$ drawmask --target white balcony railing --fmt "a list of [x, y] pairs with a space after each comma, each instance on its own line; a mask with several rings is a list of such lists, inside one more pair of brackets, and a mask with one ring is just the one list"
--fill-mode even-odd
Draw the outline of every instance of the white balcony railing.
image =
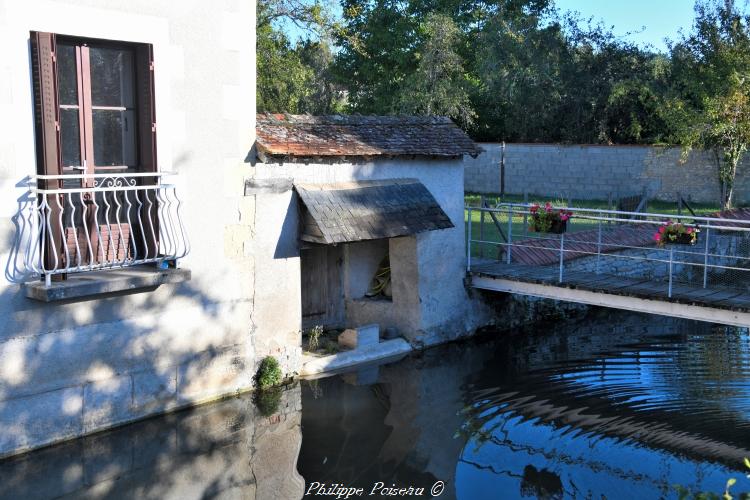
[[164, 264], [181, 258], [189, 254], [190, 246], [181, 211], [183, 202], [178, 198], [176, 185], [164, 180], [175, 174], [165, 173], [129, 173], [123, 174], [46, 175], [32, 176], [28, 184], [28, 201], [17, 216], [17, 231], [15, 248], [23, 250], [23, 265], [27, 274], [45, 277], [49, 283], [51, 275], [120, 268], [150, 263]]

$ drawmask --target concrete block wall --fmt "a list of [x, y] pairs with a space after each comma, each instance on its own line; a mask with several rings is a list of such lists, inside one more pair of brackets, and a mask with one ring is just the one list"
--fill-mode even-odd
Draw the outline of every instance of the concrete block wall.
[[[255, 139], [255, 68], [254, 3], [223, 0], [209, 4], [196, 0], [177, 3], [130, 0], [95, 2], [86, 0], [0, 0], [0, 109], [13, 119], [0, 122], [0, 251], [5, 271], [0, 294], [0, 457], [89, 433], [157, 413], [252, 388], [252, 377], [263, 355], [275, 354], [288, 374], [298, 370], [300, 353], [299, 316], [295, 314], [293, 297], [272, 305], [277, 318], [266, 328], [270, 310], [257, 305], [267, 297], [256, 293], [256, 283], [266, 281], [279, 285], [276, 269], [257, 265], [269, 255], [254, 251], [277, 202], [287, 209], [289, 197], [265, 203], [244, 195], [244, 181], [253, 168], [246, 162]], [[179, 173], [177, 192], [184, 203], [183, 214], [191, 242], [191, 254], [179, 264], [192, 271], [192, 281], [141, 292], [57, 303], [42, 303], [26, 298], [20, 283], [33, 277], [23, 275], [12, 252], [17, 201], [25, 192], [24, 178], [36, 173], [29, 39], [31, 30], [94, 38], [154, 44], [158, 163], [160, 170]], [[282, 269], [290, 263], [271, 252], [269, 259]]]
[[[692, 152], [683, 164], [680, 150], [645, 146], [565, 145], [539, 144], [505, 144], [505, 193], [522, 195], [525, 191], [532, 195], [579, 199], [607, 199], [611, 192], [615, 197], [640, 194], [645, 188], [652, 198], [667, 201], [676, 201], [676, 193], [680, 192], [684, 198], [701, 203], [718, 203], [719, 187], [713, 155], [702, 151]], [[501, 144], [485, 143], [480, 145], [485, 151], [476, 158], [465, 157], [465, 191], [479, 193], [500, 193], [500, 179]], [[739, 203], [750, 203], [750, 157], [746, 157], [738, 170], [734, 199]]]

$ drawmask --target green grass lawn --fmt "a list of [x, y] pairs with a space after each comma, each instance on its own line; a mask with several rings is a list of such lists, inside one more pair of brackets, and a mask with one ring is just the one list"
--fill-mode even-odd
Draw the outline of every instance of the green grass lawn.
[[[482, 212], [478, 211], [472, 211], [471, 218], [472, 239], [493, 242], [500, 242], [505, 240], [500, 237], [500, 231], [488, 213], [484, 213], [484, 220], [482, 224]], [[528, 221], [524, 225], [524, 218], [520, 215], [514, 215], [512, 222], [512, 237], [513, 241], [534, 237], [538, 237], [537, 233], [528, 231]], [[645, 211], [651, 213], [656, 213], [668, 215], [678, 215], [678, 208], [676, 202], [649, 201]], [[568, 223], [568, 233], [597, 228], [600, 222], [574, 217]], [[572, 206], [590, 209], [608, 209], [607, 200], [572, 200]], [[499, 246], [488, 244], [484, 245], [472, 244], [472, 256], [496, 256]], [[691, 208], [695, 211], [696, 215], [706, 215], [719, 211], [718, 205], [704, 204], [691, 204]], [[530, 197], [528, 202], [543, 204], [548, 201], [557, 206], [564, 206], [568, 204], [557, 198]], [[465, 206], [480, 206], [480, 196], [475, 194], [465, 194]], [[508, 231], [508, 221], [507, 214], [497, 214], [499, 225], [503, 232], [507, 235]], [[506, 195], [502, 201], [516, 203], [523, 203], [523, 195]], [[494, 206], [499, 197], [486, 195], [489, 206]], [[683, 208], [682, 215], [691, 215], [687, 209]], [[468, 209], [465, 213], [465, 222], [468, 222]], [[465, 229], [468, 233], [468, 223]]]

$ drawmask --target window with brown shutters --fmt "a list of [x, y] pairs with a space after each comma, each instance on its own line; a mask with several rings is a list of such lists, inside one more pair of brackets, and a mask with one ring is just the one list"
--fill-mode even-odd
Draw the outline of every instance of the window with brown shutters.
[[[31, 32], [32, 77], [34, 89], [37, 174], [58, 177], [38, 180], [40, 187], [49, 190], [69, 188], [93, 188], [104, 174], [120, 174], [157, 172], [153, 50], [151, 45], [81, 38], [42, 32]], [[126, 259], [130, 254], [156, 255], [158, 248], [158, 224], [155, 207], [157, 199], [151, 205], [138, 200], [143, 209], [140, 214], [131, 210], [124, 214], [140, 221], [142, 225], [138, 238], [132, 224], [118, 220], [114, 225], [111, 220], [102, 221], [103, 214], [87, 208], [85, 204], [106, 207], [132, 201], [112, 194], [92, 194], [66, 200], [51, 194], [48, 203], [51, 221], [64, 221], [50, 227], [42, 240], [47, 268], [60, 268], [60, 262], [106, 260]], [[154, 177], [137, 177], [137, 183], [155, 182]]]
[[37, 131], [38, 173], [42, 174], [107, 171], [112, 170], [146, 172], [156, 171], [156, 127], [154, 106], [153, 51], [151, 45], [76, 38], [34, 31], [31, 36]]

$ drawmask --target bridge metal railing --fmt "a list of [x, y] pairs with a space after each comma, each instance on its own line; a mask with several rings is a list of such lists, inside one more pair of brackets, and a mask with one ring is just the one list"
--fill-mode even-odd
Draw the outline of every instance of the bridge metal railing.
[[[478, 265], [495, 263], [511, 266], [532, 266], [554, 271], [559, 282], [564, 282], [566, 272], [575, 271], [664, 282], [671, 298], [675, 284], [683, 284], [707, 289], [732, 288], [750, 291], [750, 220], [704, 216], [661, 214], [562, 206], [551, 206], [552, 211], [564, 210], [572, 213], [563, 233], [535, 232], [534, 210], [544, 210], [544, 206], [535, 209], [531, 203], [499, 203], [493, 207], [466, 207], [467, 267], [469, 271]], [[693, 244], [658, 243], [655, 238], [668, 224], [679, 224], [698, 233]]]

